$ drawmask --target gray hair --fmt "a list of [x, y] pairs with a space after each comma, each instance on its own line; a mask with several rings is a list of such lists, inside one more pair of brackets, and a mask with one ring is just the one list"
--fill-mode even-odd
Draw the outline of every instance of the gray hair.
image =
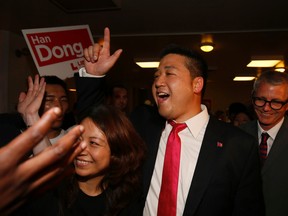
[[282, 85], [283, 84], [288, 86], [288, 74], [286, 73], [272, 71], [268, 71], [263, 73], [256, 79], [253, 86], [253, 90], [252, 94], [254, 94], [258, 89], [261, 83], [267, 83], [274, 86], [278, 85]]

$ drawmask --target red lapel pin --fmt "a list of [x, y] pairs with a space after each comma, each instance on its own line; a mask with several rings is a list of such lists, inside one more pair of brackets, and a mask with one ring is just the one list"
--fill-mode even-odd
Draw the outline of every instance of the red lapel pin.
[[217, 147], [222, 148], [223, 147], [223, 143], [219, 142], [217, 142]]

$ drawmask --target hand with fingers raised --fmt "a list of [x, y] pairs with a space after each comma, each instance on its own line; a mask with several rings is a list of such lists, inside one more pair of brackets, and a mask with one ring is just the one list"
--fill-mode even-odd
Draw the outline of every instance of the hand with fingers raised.
[[86, 144], [79, 139], [84, 130], [83, 126], [76, 126], [52, 146], [47, 148], [39, 154], [27, 160], [24, 159], [27, 152], [31, 151], [35, 145], [43, 139], [55, 120], [62, 114], [59, 108], [52, 108], [45, 113], [34, 125], [17, 137], [4, 147], [0, 148], [0, 192], [2, 199], [0, 199], [0, 215], [7, 215], [13, 211], [27, 200], [31, 196], [37, 194], [40, 190], [42, 193], [47, 186], [51, 187], [64, 176], [71, 172], [71, 167], [70, 165], [74, 159], [82, 150], [86, 148]]

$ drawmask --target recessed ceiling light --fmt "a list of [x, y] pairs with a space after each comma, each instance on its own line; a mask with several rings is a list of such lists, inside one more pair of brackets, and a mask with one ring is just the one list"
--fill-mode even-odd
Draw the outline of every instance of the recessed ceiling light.
[[249, 67], [259, 67], [257, 68], [266, 67], [273, 67], [283, 60], [284, 58], [283, 56], [279, 55], [270, 56], [252, 56], [251, 58], [251, 62], [246, 66]]
[[255, 79], [255, 77], [253, 76], [237, 76], [235, 77], [234, 77], [233, 81], [251, 81]]
[[285, 72], [286, 69], [285, 66], [284, 60], [280, 61], [276, 66], [275, 64], [275, 69], [274, 70], [278, 72]]
[[142, 68], [157, 68], [159, 65], [159, 61], [152, 61], [150, 62], [136, 62], [136, 64]]
[[284, 73], [286, 69], [284, 68], [275, 68], [274, 71], [280, 72]]
[[249, 67], [273, 67], [278, 64], [281, 60], [251, 60], [251, 62], [246, 66]]

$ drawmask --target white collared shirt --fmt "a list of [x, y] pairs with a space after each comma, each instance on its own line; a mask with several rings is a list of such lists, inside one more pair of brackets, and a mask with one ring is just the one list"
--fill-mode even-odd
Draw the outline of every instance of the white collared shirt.
[[269, 137], [267, 141], [267, 153], [268, 155], [270, 151], [272, 147], [272, 146], [277, 134], [281, 127], [284, 121], [284, 116], [281, 121], [280, 121], [273, 127], [267, 131], [265, 131], [262, 129], [259, 123], [259, 121], [257, 121], [258, 125], [258, 138], [259, 144], [260, 146], [261, 138], [261, 134], [264, 132], [268, 133], [269, 135]]
[[[200, 105], [202, 110], [199, 114], [184, 122], [188, 125], [183, 131], [179, 132], [179, 134], [181, 141], [181, 152], [179, 178], [177, 200], [177, 216], [183, 215], [184, 210], [186, 201], [194, 173], [198, 158], [203, 139], [208, 122], [209, 118], [207, 109], [204, 105]], [[157, 215], [158, 201], [161, 186], [163, 166], [167, 140], [171, 130], [172, 130], [172, 126], [166, 122], [166, 125], [161, 137], [158, 151], [154, 169], [144, 209], [143, 216], [152, 216]]]
[[94, 75], [87, 73], [86, 69], [83, 67], [84, 68], [80, 68], [79, 71], [79, 77], [83, 77], [96, 78], [101, 78], [106, 76], [104, 75]]

